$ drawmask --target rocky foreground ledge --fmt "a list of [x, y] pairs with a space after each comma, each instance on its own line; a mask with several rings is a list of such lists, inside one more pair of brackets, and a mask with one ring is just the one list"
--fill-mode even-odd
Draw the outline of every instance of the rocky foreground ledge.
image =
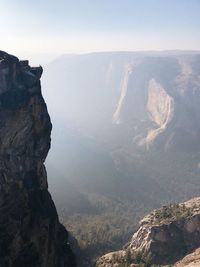
[[163, 206], [162, 208], [155, 210], [141, 220], [138, 231], [134, 234], [130, 243], [125, 246], [123, 250], [107, 254], [98, 260], [96, 266], [101, 267], [144, 266], [146, 267], [151, 266], [173, 266], [180, 267], [187, 266], [189, 267], [200, 266], [200, 198], [195, 198], [182, 204], [171, 204], [168, 206]]
[[68, 234], [65, 229], [59, 222], [55, 206], [48, 191], [46, 171], [44, 164], [50, 145], [51, 124], [46, 105], [41, 94], [40, 78], [42, 74], [42, 67], [34, 68], [30, 67], [28, 61], [19, 61], [19, 59], [0, 50], [0, 267], [71, 267], [75, 266], [75, 261], [68, 242]]

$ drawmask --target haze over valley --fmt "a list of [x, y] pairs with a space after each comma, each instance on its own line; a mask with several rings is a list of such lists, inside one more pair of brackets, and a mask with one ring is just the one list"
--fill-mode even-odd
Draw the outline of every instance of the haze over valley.
[[198, 125], [199, 117], [200, 80], [199, 76], [200, 56], [198, 52], [184, 51], [167, 51], [165, 52], [112, 52], [62, 56], [46, 66], [43, 81], [44, 94], [54, 126], [52, 136], [52, 147], [47, 162], [50, 187], [56, 202], [62, 220], [88, 254], [96, 255], [118, 248], [126, 243], [137, 225], [139, 218], [151, 209], [170, 202], [186, 200], [199, 194], [200, 185], [199, 178], [200, 170], [199, 145], [200, 129]]

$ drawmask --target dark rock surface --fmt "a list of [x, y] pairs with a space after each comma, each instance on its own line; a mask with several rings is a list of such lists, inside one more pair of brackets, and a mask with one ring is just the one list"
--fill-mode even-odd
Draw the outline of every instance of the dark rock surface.
[[47, 178], [44, 162], [50, 147], [50, 136], [52, 127], [45, 102], [41, 94], [40, 78], [42, 74], [42, 67], [31, 68], [27, 61], [20, 61], [15, 57], [0, 50], [0, 267], [70, 267], [75, 266], [75, 262], [74, 257], [68, 242], [68, 234], [64, 227], [59, 223], [57, 212], [54, 204], [48, 191]]

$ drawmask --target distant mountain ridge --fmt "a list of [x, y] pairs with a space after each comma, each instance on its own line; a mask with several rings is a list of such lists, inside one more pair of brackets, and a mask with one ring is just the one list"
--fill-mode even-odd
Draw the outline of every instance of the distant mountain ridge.
[[[66, 59], [62, 57], [50, 64], [44, 77], [44, 85], [49, 83], [48, 79], [53, 78], [49, 86], [49, 90], [54, 90], [55, 83], [58, 79], [58, 86], [68, 98], [66, 99], [59, 99], [59, 104], [54, 103], [54, 108], [61, 117], [65, 113], [68, 119], [75, 120], [80, 127], [84, 127], [93, 134], [92, 131], [97, 131], [100, 127], [104, 130], [107, 126], [108, 135], [111, 130], [111, 121], [115, 124], [121, 124], [132, 132], [132, 136], [127, 137], [135, 140], [140, 144], [149, 144], [167, 128], [172, 119], [181, 116], [189, 119], [190, 110], [195, 109], [196, 114], [198, 114], [196, 99], [199, 97], [198, 92], [199, 76], [198, 78], [199, 55], [186, 55], [181, 52], [177, 55], [173, 52], [152, 52], [130, 53], [132, 52], [114, 53], [95, 53], [83, 55], [68, 55]], [[47, 92], [47, 96], [51, 107], [51, 95]], [[179, 127], [183, 127], [182, 122], [177, 122]], [[178, 112], [185, 112], [185, 114], [178, 114]], [[63, 100], [68, 104], [64, 105]], [[87, 68], [82, 68], [85, 64]], [[186, 102], [189, 95], [190, 99]]]

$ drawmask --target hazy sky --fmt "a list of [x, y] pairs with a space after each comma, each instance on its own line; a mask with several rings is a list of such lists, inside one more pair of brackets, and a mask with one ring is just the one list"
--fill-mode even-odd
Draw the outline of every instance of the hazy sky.
[[44, 54], [43, 56], [52, 56], [64, 53], [78, 53], [94, 51], [117, 50], [153, 50], [176, 49], [189, 49], [200, 50], [200, 0], [29, 0], [0, 0], [0, 8], [1, 12], [0, 21], [0, 33], [1, 45], [0, 49], [16, 54], [22, 57]]

